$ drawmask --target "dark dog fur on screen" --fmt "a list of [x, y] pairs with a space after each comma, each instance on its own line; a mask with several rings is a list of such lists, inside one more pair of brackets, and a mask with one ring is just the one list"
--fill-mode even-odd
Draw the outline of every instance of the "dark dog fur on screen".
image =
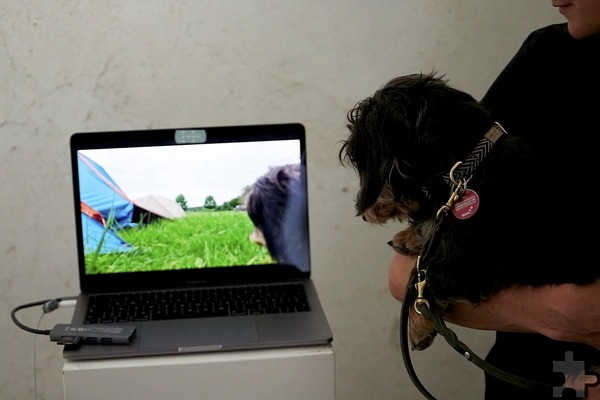
[[304, 268], [308, 266], [309, 260], [308, 245], [306, 241], [308, 225], [305, 219], [307, 206], [304, 202], [305, 196], [300, 194], [304, 189], [302, 182], [301, 164], [287, 164], [289, 165], [274, 166], [256, 180], [246, 195], [245, 204], [247, 212], [255, 227], [254, 231], [250, 235], [250, 240], [258, 244], [266, 247], [274, 260], [281, 264], [288, 264]]
[[[559, 196], [561, 183], [554, 181], [553, 170], [562, 166], [553, 163], [525, 138], [514, 136], [509, 133], [500, 138], [474, 171], [466, 186], [479, 195], [479, 209], [468, 219], [459, 219], [448, 213], [439, 226], [432, 246], [422, 261], [427, 272], [425, 295], [433, 311], [442, 314], [450, 312], [454, 302], [463, 301], [478, 303], [501, 289], [516, 285], [537, 286], [567, 282], [582, 284], [593, 282], [599, 277], [600, 269], [587, 265], [571, 265], [568, 254], [577, 252], [576, 248], [565, 248], [567, 242], [564, 238], [582, 234], [561, 227]], [[441, 207], [449, 201], [451, 188], [443, 178], [458, 161], [463, 161], [495, 123], [487, 109], [470, 95], [450, 86], [444, 78], [432, 73], [401, 76], [391, 80], [371, 96], [359, 102], [348, 113], [349, 137], [343, 141], [339, 156], [341, 163], [354, 168], [359, 178], [359, 189], [355, 199], [356, 213], [369, 223], [380, 224], [393, 220], [408, 223], [408, 228], [396, 234], [389, 244], [402, 254], [419, 255]], [[409, 335], [414, 349], [425, 349], [432, 343], [435, 333], [428, 322], [411, 308]], [[417, 296], [414, 287], [408, 287], [405, 301], [413, 302]]]

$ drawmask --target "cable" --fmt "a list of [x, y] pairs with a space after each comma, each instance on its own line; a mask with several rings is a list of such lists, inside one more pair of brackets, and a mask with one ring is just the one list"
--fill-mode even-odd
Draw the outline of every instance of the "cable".
[[48, 329], [44, 330], [29, 327], [21, 323], [16, 317], [17, 312], [23, 309], [41, 305], [43, 310], [44, 314], [53, 311], [59, 307], [61, 303], [66, 300], [70, 303], [69, 305], [73, 304], [72, 301], [77, 299], [77, 296], [69, 296], [69, 297], [50, 299], [38, 301], [21, 305], [14, 308], [11, 312], [11, 318], [14, 323], [20, 328], [31, 333], [43, 335], [49, 335], [51, 330]]
[[[11, 320], [20, 328], [31, 333], [43, 335], [49, 335], [52, 330], [43, 330], [39, 329], [44, 315], [57, 309], [62, 306], [72, 306], [76, 304], [77, 296], [69, 296], [69, 297], [50, 299], [38, 301], [21, 305], [14, 308], [11, 312]], [[34, 307], [41, 305], [43, 311], [38, 320], [35, 328], [29, 327], [23, 324], [17, 319], [16, 314], [19, 311], [26, 308]], [[33, 341], [33, 400], [37, 400], [37, 359], [36, 342], [37, 336], [34, 336]]]
[[[37, 335], [34, 335], [33, 340], [33, 400], [37, 400], [37, 356], [36, 343]], [[36, 326], [38, 329], [41, 324], [41, 322], [45, 313], [41, 313]]]

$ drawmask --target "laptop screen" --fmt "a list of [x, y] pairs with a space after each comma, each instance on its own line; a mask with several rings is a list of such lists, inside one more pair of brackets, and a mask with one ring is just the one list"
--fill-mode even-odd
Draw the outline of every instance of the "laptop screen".
[[160, 279], [179, 274], [188, 280], [220, 275], [215, 271], [249, 269], [264, 271], [276, 267], [308, 273], [310, 269], [304, 130], [300, 124], [111, 132], [75, 133], [71, 139], [71, 148], [80, 270], [80, 274], [93, 280], [97, 276], [131, 279], [141, 273]]

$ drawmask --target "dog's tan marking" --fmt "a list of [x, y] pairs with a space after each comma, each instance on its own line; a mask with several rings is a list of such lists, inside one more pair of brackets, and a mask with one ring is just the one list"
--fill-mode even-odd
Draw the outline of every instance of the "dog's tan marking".
[[261, 246], [266, 247], [266, 241], [263, 234], [261, 230], [257, 228], [256, 228], [250, 233], [249, 237], [250, 241], [251, 241]]

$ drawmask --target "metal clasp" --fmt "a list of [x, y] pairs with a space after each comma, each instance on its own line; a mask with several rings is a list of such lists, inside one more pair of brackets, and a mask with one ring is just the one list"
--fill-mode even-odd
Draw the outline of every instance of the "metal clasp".
[[468, 179], [457, 180], [454, 176], [456, 170], [463, 162], [459, 161], [451, 168], [449, 176], [452, 183], [452, 188], [450, 196], [448, 200], [438, 211], [435, 218], [439, 219], [441, 215], [447, 213], [451, 208], [455, 201], [462, 196], [467, 188]]
[[426, 270], [420, 270], [420, 264], [421, 256], [418, 256], [416, 265], [417, 275], [417, 283], [415, 283], [415, 288], [417, 291], [417, 298], [413, 304], [415, 311], [419, 314], [423, 313], [419, 310], [419, 306], [423, 304], [428, 308], [430, 307], [429, 302], [425, 299], [424, 295], [424, 291], [426, 284]]

